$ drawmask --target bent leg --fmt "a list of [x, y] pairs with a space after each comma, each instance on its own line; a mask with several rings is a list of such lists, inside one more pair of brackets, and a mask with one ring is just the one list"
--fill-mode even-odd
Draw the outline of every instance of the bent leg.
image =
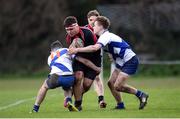
[[82, 71], [77, 71], [75, 72], [75, 76], [76, 80], [75, 78], [75, 83], [73, 87], [73, 91], [75, 100], [75, 106], [80, 110], [78, 111], [82, 110], [81, 106], [82, 102], [82, 89], [83, 91], [82, 83], [84, 76], [84, 75]]
[[38, 112], [39, 110], [39, 108], [45, 97], [48, 90], [48, 87], [46, 81], [44, 81], [43, 85], [41, 87], [38, 92], [34, 106], [32, 112], [29, 113], [35, 112]]
[[126, 73], [120, 72], [115, 83], [114, 84], [115, 89], [118, 91], [132, 94], [136, 94], [137, 93], [137, 89], [131, 86], [126, 84], [126, 82], [129, 77]]
[[104, 101], [104, 87], [102, 79], [100, 79], [100, 76], [96, 76], [95, 80], [94, 81], [94, 87], [96, 92], [98, 96], [98, 103], [100, 108], [106, 108], [107, 103]]
[[138, 90], [135, 88], [131, 86], [126, 84], [126, 80], [128, 79], [128, 75], [122, 72], [121, 72], [118, 77], [116, 82], [115, 82], [114, 86], [117, 91], [125, 92], [126, 93], [133, 94], [138, 97], [138, 98], [140, 102], [139, 109], [142, 109], [146, 106], [148, 98], [149, 97], [148, 94], [145, 93], [139, 90]]
[[75, 78], [75, 83], [73, 87], [73, 91], [75, 100], [81, 100], [82, 94], [82, 86], [83, 76], [83, 72], [81, 71], [77, 71], [76, 73], [75, 71], [75, 76], [76, 80]]
[[119, 72], [116, 68], [112, 73], [112, 74], [109, 80], [108, 81], [108, 86], [117, 103], [121, 103], [122, 102], [122, 98], [120, 93], [115, 89], [114, 84], [116, 80], [117, 76], [118, 77]]
[[40, 105], [43, 101], [45, 97], [48, 90], [48, 85], [47, 87], [46, 81], [45, 81], [39, 90], [37, 96], [35, 103], [35, 105], [41, 106]]
[[94, 80], [92, 80], [88, 78], [84, 78], [83, 85], [83, 93], [86, 93], [90, 88]]

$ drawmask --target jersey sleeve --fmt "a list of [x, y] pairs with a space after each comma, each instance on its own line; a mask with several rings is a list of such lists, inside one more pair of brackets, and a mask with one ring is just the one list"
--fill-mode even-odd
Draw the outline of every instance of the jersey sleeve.
[[72, 56], [71, 54], [71, 59], [73, 59], [77, 56], [74, 54]]
[[102, 34], [104, 35], [100, 36], [97, 42], [99, 44], [103, 47], [105, 47], [110, 41], [110, 37], [106, 34]]

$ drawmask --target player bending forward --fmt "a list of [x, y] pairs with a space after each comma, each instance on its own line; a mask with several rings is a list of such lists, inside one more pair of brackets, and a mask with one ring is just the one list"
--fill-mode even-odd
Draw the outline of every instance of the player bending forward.
[[[58, 41], [56, 41], [51, 44], [51, 53], [49, 57], [48, 58], [48, 64], [50, 67], [51, 71], [47, 78], [44, 82], [39, 90], [34, 106], [31, 112], [30, 113], [39, 111], [39, 108], [45, 97], [48, 90], [49, 89], [53, 89], [58, 87], [62, 87], [64, 91], [65, 100], [64, 105], [65, 108], [66, 106], [69, 110], [70, 111], [78, 111], [78, 110], [72, 103], [72, 87], [74, 83], [75, 78], [74, 77], [72, 67], [72, 58], [71, 56], [67, 54], [68, 50], [67, 48], [62, 48], [62, 46], [60, 42]], [[100, 73], [100, 68], [96, 67], [93, 63], [88, 60], [78, 56], [76, 57], [74, 57], [74, 59], [85, 64], [87, 66], [91, 68], [97, 72]]]

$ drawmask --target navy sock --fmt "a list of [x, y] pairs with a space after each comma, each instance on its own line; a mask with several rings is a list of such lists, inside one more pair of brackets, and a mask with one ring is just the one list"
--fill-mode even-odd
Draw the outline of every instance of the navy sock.
[[79, 101], [75, 101], [75, 106], [77, 107], [81, 106], [82, 102], [82, 100], [77, 100]]
[[34, 105], [33, 110], [37, 112], [39, 111], [39, 107], [41, 106]]
[[69, 97], [67, 97], [66, 100], [66, 102], [70, 101], [72, 104], [72, 99]]
[[104, 101], [104, 96], [100, 95], [99, 97], [98, 95], [98, 103], [100, 103], [103, 99]]
[[123, 102], [119, 102], [121, 103], [117, 103], [117, 107], [120, 109], [126, 108], [125, 107]]
[[143, 92], [139, 90], [138, 89], [136, 94], [134, 94], [138, 97], [142, 97], [140, 96], [144, 93]]

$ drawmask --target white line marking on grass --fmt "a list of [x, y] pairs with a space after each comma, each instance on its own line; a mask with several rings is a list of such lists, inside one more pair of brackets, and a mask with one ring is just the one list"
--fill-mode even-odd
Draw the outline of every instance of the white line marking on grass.
[[[21, 104], [32, 100], [35, 100], [36, 97], [34, 97], [32, 98], [24, 99], [17, 101], [14, 103], [1, 107], [0, 106], [0, 111], [2, 110], [6, 110], [5, 109], [13, 107]], [[53, 95], [48, 96], [48, 97], [52, 97], [56, 95], [55, 94]]]
[[1, 107], [0, 106], [0, 111], [5, 109], [10, 108], [14, 106], [16, 106], [22, 103], [32, 100], [33, 100], [37, 97], [34, 97], [32, 98], [20, 100], [14, 103]]

